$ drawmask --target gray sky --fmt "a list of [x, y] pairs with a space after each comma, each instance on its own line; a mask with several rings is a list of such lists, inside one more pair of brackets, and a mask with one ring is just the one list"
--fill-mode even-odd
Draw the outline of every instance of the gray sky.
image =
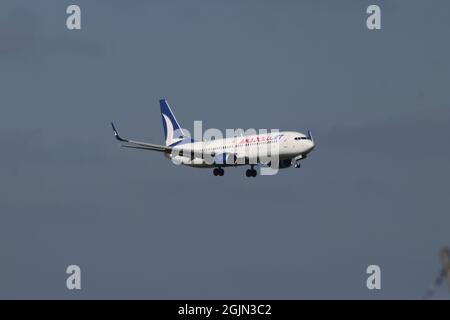
[[[449, 1], [59, 1], [1, 1], [0, 6], [0, 84], [1, 89], [0, 145], [0, 298], [421, 298], [439, 271], [438, 249], [450, 242], [449, 187], [450, 89]], [[108, 122], [114, 120], [123, 135], [157, 143], [164, 143], [158, 101], [167, 97], [181, 125], [192, 130], [194, 120], [203, 120], [204, 128], [272, 128], [301, 131], [312, 129], [318, 146], [300, 170], [288, 169], [273, 177], [245, 178], [245, 168], [228, 169], [222, 178], [214, 177], [210, 171], [175, 166], [157, 153], [121, 149], [113, 138]], [[82, 291], [70, 293], [65, 287], [65, 267], [77, 263], [82, 269]], [[382, 266], [382, 291], [367, 291], [365, 269], [370, 263]], [[82, 8], [82, 31], [67, 31], [65, 8], [75, 2]], [[380, 4], [382, 11], [382, 31], [368, 31], [365, 25], [367, 5]], [[448, 298], [447, 290], [441, 287], [435, 297]]]

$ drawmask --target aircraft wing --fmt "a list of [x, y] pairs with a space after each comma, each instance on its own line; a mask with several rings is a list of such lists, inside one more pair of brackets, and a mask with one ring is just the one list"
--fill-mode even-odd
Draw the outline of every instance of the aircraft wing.
[[120, 136], [117, 131], [113, 123], [111, 123], [112, 128], [114, 132], [115, 138], [119, 141], [125, 143], [122, 147], [131, 148], [145, 150], [156, 151], [160, 152], [171, 153], [173, 148], [165, 146], [137, 141], [125, 139]]

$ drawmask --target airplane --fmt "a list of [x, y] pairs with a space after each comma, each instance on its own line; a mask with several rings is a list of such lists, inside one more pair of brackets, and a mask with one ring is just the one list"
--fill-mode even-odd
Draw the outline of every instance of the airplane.
[[300, 168], [302, 162], [315, 147], [314, 140], [310, 130], [307, 135], [299, 132], [287, 131], [263, 134], [240, 136], [236, 136], [229, 138], [206, 141], [195, 141], [186, 135], [176, 119], [167, 101], [163, 99], [159, 101], [165, 138], [165, 145], [161, 145], [125, 139], [120, 136], [113, 122], [111, 125], [116, 139], [123, 143], [122, 147], [161, 152], [175, 163], [197, 168], [213, 168], [213, 176], [224, 176], [224, 167], [251, 166], [246, 172], [246, 177], [256, 177], [257, 173], [255, 169], [256, 165], [271, 167], [276, 162], [269, 161], [264, 162], [261, 152], [265, 147], [265, 152], [276, 147], [278, 160], [277, 167], [281, 169], [292, 167]]

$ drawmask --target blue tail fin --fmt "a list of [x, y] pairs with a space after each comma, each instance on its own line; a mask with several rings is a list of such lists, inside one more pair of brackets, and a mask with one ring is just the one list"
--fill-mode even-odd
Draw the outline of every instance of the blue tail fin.
[[160, 106], [164, 131], [166, 143], [167, 146], [170, 146], [178, 144], [187, 139], [181, 127], [177, 121], [166, 100], [162, 99], [160, 102]]

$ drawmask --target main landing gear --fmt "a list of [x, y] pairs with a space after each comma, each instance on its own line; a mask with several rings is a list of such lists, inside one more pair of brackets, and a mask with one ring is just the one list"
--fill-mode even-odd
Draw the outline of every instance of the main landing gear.
[[214, 176], [223, 176], [224, 174], [224, 170], [221, 168], [214, 168], [213, 172]]
[[257, 175], [257, 171], [255, 170], [253, 165], [252, 164], [251, 169], [246, 170], [246, 176], [249, 177], [256, 177]]

